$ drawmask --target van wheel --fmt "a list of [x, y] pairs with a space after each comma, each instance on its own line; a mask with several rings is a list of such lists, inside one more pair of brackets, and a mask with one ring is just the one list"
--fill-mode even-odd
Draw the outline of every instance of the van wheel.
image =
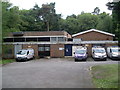
[[34, 55], [32, 59], [35, 59]]
[[28, 61], [27, 57], [25, 60], [24, 58], [24, 61]]
[[106, 58], [103, 60], [106, 61], [108, 59]]
[[79, 60], [75, 59], [75, 62]]
[[87, 61], [87, 59], [84, 59], [84, 61]]
[[18, 58], [17, 60], [16, 58], [16, 62], [19, 62]]

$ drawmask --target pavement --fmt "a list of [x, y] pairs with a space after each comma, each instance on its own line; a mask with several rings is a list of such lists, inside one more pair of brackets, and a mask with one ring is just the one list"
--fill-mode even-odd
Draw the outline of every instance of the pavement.
[[2, 68], [2, 88], [95, 88], [95, 87], [92, 82], [92, 77], [91, 73], [90, 68], [91, 67], [95, 65], [106, 64], [118, 64], [118, 61], [113, 61], [108, 59], [107, 61], [93, 61], [92, 58], [88, 58], [88, 60], [83, 62], [74, 62], [74, 59], [72, 58], [52, 58], [50, 59], [38, 59], [25, 62], [16, 62], [5, 65]]

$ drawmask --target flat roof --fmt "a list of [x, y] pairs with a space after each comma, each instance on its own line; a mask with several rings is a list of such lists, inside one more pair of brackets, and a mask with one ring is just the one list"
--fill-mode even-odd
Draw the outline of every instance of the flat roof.
[[118, 41], [83, 41], [75, 43], [73, 42], [7, 42], [2, 44], [14, 44], [12, 45], [17, 44], [115, 44], [116, 43], [117, 45]]

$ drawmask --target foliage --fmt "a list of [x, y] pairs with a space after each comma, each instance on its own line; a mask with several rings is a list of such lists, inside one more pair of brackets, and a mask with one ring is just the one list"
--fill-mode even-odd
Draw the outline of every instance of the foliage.
[[12, 6], [12, 4], [8, 2], [2, 2], [2, 6], [3, 14], [2, 12], [3, 18], [2, 16], [3, 22], [3, 36], [8, 36], [9, 31], [10, 32], [25, 31], [50, 31], [48, 30], [55, 31], [63, 31], [63, 30], [68, 32], [71, 34], [77, 33], [82, 31], [94, 28], [94, 29], [98, 29], [109, 32], [113, 33], [116, 31], [113, 31], [112, 26], [113, 25], [112, 20], [112, 16], [104, 12], [99, 14], [100, 10], [97, 6], [94, 10], [94, 14], [92, 13], [86, 13], [82, 11], [81, 14], [77, 15], [73, 14], [69, 16], [68, 15], [66, 19], [62, 19], [61, 16], [61, 14], [56, 14], [55, 5], [55, 3], [46, 4], [42, 4], [42, 5], [40, 8], [36, 3], [34, 7], [28, 10], [18, 10], [20, 9], [16, 6]]
[[6, 32], [14, 32], [19, 31], [19, 26], [18, 28], [19, 24], [19, 19], [20, 21], [19, 14], [19, 8], [15, 6], [13, 7], [12, 8], [12, 4], [8, 2], [2, 2], [2, 19], [3, 23], [2, 21], [3, 36], [7, 36], [9, 34]]
[[112, 10], [113, 24], [113, 26], [114, 32], [117, 38], [115, 39], [118, 39], [119, 43], [119, 47], [120, 45], [120, 17], [119, 19], [120, 15], [120, 1], [118, 2], [109, 2], [105, 5], [107, 5], [109, 10]]
[[108, 32], [113, 33], [115, 32], [111, 30], [113, 30], [112, 27], [112, 23], [113, 25], [112, 20], [112, 16], [109, 16], [109, 14], [107, 14], [104, 12], [98, 15], [99, 18], [99, 21], [96, 28], [99, 30], [102, 30]]
[[56, 26], [57, 28], [58, 24], [57, 26], [58, 22], [59, 18], [60, 20], [61, 15], [60, 14], [56, 14], [55, 7], [55, 3], [52, 3], [48, 4], [42, 4], [42, 5], [41, 9], [40, 6], [39, 8], [37, 4], [36, 7], [38, 8], [33, 7], [35, 8], [32, 10], [36, 11], [37, 14], [41, 21], [43, 21], [43, 23], [45, 23], [47, 27], [47, 31], [49, 31], [51, 29], [52, 31], [53, 27], [55, 29], [54, 27]]
[[89, 14], [91, 13], [85, 13], [77, 16], [78, 21], [79, 29], [82, 31], [94, 28], [96, 28], [96, 26], [98, 22], [98, 17], [95, 15]]

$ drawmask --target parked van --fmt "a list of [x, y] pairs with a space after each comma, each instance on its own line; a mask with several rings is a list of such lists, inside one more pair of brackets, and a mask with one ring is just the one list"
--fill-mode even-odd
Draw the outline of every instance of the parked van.
[[109, 58], [114, 59], [118, 59], [119, 61], [120, 57], [120, 47], [107, 47], [107, 54]]
[[26, 61], [34, 58], [34, 50], [31, 48], [27, 49], [25, 49], [19, 50], [17, 54], [16, 55], [16, 61]]
[[106, 48], [100, 47], [96, 46], [98, 47], [92, 47], [92, 56], [94, 60], [106, 60], [107, 59], [107, 55], [105, 49]]
[[84, 60], [85, 61], [86, 60], [88, 56], [87, 49], [86, 47], [82, 47], [78, 49], [76, 49], [76, 52], [75, 50], [74, 54], [75, 61], [80, 61]]

